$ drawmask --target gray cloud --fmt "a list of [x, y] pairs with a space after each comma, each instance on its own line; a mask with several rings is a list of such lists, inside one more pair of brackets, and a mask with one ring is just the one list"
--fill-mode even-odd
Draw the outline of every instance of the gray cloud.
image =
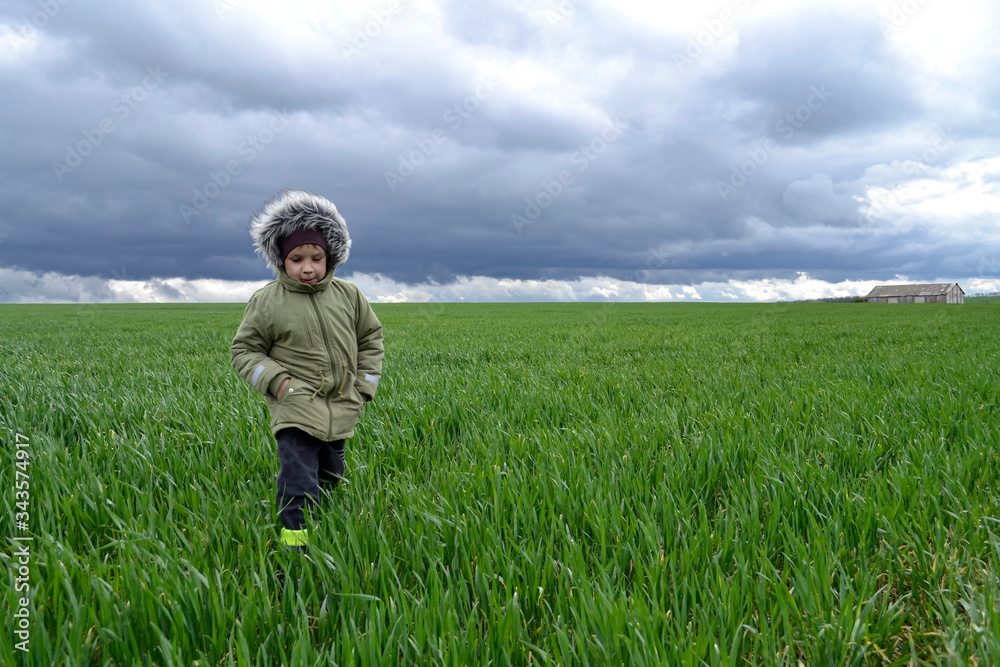
[[[1000, 243], [990, 228], [998, 208], [970, 208], [981, 237], [950, 239], [930, 203], [958, 197], [994, 180], [986, 164], [997, 155], [997, 55], [970, 46], [963, 67], [945, 75], [892, 45], [875, 10], [819, 2], [788, 13], [749, 13], [719, 42], [681, 71], [674, 60], [691, 35], [669, 34], [624, 18], [604, 2], [571, 3], [574, 11], [553, 22], [555, 8], [508, 2], [439, 4], [440, 22], [405, 3], [359, 47], [352, 42], [372, 19], [330, 8], [313, 22], [288, 25], [304, 38], [291, 38], [281, 23], [262, 22], [248, 2], [221, 18], [208, 3], [66, 3], [26, 45], [10, 46], [10, 36], [39, 6], [31, 2], [0, 3], [0, 22], [8, 26], [0, 62], [0, 87], [9, 92], [0, 119], [0, 267], [111, 279], [124, 268], [136, 280], [167, 278], [245, 280], [268, 278], [244, 227], [251, 212], [283, 186], [310, 189], [337, 202], [356, 242], [345, 273], [379, 274], [403, 283], [446, 282], [463, 275], [521, 279], [609, 276], [673, 284], [811, 275], [831, 281], [890, 277], [904, 270], [917, 276], [964, 275], [980, 250]], [[915, 201], [911, 185], [923, 181], [936, 185]]]

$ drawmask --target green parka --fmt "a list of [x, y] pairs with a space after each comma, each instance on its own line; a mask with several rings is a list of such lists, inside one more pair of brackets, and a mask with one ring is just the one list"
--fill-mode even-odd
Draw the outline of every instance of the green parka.
[[[231, 348], [232, 362], [238, 372], [254, 389], [264, 395], [270, 410], [272, 435], [287, 427], [297, 427], [324, 441], [351, 438], [365, 402], [376, 396], [384, 351], [381, 325], [365, 297], [354, 284], [335, 277], [331, 267], [322, 280], [314, 284], [304, 284], [292, 279], [280, 268], [276, 280], [257, 291], [251, 298]], [[284, 378], [290, 379], [287, 389], [276, 399], [277, 392]]]

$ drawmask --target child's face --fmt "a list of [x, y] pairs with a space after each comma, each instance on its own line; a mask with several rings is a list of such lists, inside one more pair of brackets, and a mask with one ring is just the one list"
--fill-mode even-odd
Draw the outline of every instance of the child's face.
[[312, 284], [318, 282], [324, 278], [326, 273], [326, 254], [322, 247], [314, 244], [304, 244], [293, 249], [284, 260], [284, 269], [287, 275], [294, 280], [307, 284]]

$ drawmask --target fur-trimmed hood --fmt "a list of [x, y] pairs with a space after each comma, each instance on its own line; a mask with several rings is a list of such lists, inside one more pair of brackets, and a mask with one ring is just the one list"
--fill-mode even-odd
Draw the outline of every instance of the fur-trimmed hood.
[[328, 271], [332, 271], [347, 261], [351, 245], [346, 223], [332, 202], [324, 198], [305, 191], [286, 189], [264, 204], [262, 208], [250, 218], [249, 230], [257, 251], [277, 275], [284, 267], [279, 248], [281, 239], [298, 228], [306, 228], [321, 232], [327, 240]]

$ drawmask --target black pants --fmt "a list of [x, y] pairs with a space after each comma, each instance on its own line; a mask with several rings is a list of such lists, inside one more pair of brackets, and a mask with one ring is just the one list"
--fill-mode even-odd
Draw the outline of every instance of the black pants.
[[329, 442], [321, 440], [297, 428], [287, 428], [277, 432], [276, 437], [280, 467], [277, 479], [277, 508], [281, 516], [283, 525], [290, 530], [302, 530], [305, 526], [304, 508], [312, 509], [319, 500], [321, 489], [334, 488], [345, 472], [344, 440]]

